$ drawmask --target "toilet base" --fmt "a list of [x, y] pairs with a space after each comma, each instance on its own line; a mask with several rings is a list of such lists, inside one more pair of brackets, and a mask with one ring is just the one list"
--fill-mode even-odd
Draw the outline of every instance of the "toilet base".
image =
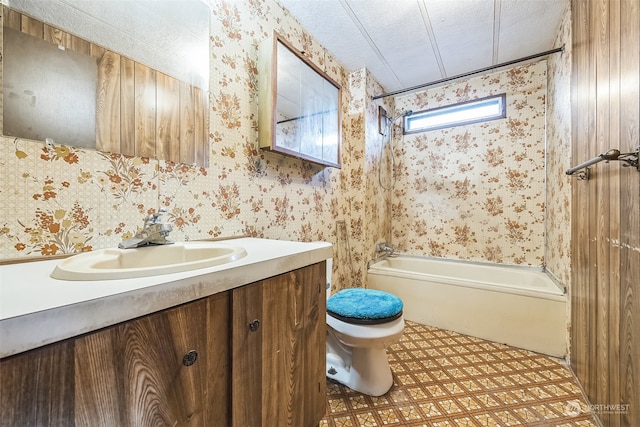
[[374, 396], [380, 396], [388, 392], [393, 384], [393, 379], [391, 369], [388, 362], [388, 357], [384, 347], [378, 348], [351, 348], [349, 352], [341, 354], [334, 353], [329, 350], [326, 356], [326, 376], [354, 390], [367, 395]]

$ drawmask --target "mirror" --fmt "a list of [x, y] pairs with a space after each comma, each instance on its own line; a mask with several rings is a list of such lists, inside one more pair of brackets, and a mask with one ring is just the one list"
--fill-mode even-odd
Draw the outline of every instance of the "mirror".
[[[87, 148], [95, 148], [96, 91], [98, 77], [96, 59], [69, 49], [61, 50], [56, 45], [9, 27], [5, 25], [3, 33], [3, 130], [5, 135], [43, 141], [47, 138], [69, 145]], [[50, 90], [51, 81], [55, 81], [56, 88], [61, 90]], [[47, 64], [47, 72], [41, 72], [43, 64]]]
[[275, 31], [272, 39], [268, 40], [261, 46], [259, 75], [260, 80], [259, 97], [260, 108], [259, 117], [260, 147], [266, 149], [311, 161], [325, 166], [340, 167], [341, 117], [340, 111], [341, 91], [340, 85], [307, 59]]
[[54, 143], [204, 166], [208, 165], [208, 155], [209, 7], [200, 0], [122, 0], [115, 2], [104, 0], [11, 0], [11, 8], [3, 5], [3, 106], [2, 135], [38, 140], [53, 139]]

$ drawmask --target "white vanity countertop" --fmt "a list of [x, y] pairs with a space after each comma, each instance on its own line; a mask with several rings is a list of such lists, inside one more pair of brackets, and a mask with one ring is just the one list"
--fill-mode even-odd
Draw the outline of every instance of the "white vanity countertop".
[[185, 272], [129, 279], [90, 281], [69, 281], [53, 279], [49, 276], [60, 260], [52, 260], [0, 265], [0, 358], [75, 336], [234, 288], [323, 261], [332, 257], [332, 244], [324, 242], [297, 242], [251, 238], [241, 238], [225, 241], [246, 248], [247, 256], [231, 263]]

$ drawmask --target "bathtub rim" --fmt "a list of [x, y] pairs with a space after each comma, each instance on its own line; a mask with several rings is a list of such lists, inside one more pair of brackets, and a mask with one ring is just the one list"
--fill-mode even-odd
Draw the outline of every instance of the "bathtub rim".
[[[396, 253], [388, 257], [384, 257], [371, 261], [366, 274], [376, 274], [386, 276], [394, 276], [428, 282], [463, 287], [480, 289], [492, 292], [505, 293], [535, 298], [539, 298], [563, 302], [567, 302], [567, 295], [566, 288], [561, 285], [554, 276], [543, 267], [498, 264], [460, 259], [450, 259], [426, 256], [419, 256], [402, 253]], [[474, 281], [466, 279], [432, 274], [414, 273], [388, 267], [375, 267], [386, 259], [398, 257], [456, 264], [470, 264], [482, 267], [517, 270], [543, 274], [555, 286], [554, 292], [546, 290], [534, 290], [493, 284], [483, 281]]]

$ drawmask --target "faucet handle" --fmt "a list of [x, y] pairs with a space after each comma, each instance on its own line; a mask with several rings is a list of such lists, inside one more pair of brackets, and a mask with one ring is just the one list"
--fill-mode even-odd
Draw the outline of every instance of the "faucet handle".
[[149, 225], [161, 223], [160, 218], [161, 216], [167, 212], [165, 208], [160, 208], [157, 212], [149, 215], [145, 220], [145, 225]]
[[159, 226], [159, 231], [163, 236], [167, 237], [169, 234], [173, 229], [172, 225], [168, 223], [160, 223]]

